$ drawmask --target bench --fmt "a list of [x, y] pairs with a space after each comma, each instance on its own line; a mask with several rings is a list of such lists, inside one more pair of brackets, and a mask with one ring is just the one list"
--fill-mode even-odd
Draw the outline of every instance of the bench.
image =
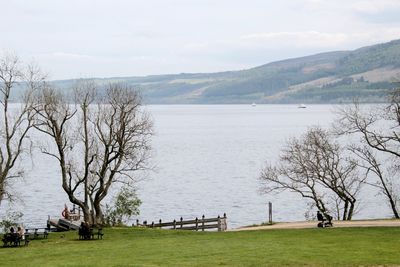
[[29, 242], [29, 235], [25, 234], [23, 240], [20, 235], [16, 233], [7, 233], [5, 234], [4, 234], [2, 239], [3, 243], [3, 247], [12, 247], [23, 246], [21, 245], [27, 246]]
[[101, 228], [97, 228], [95, 229], [91, 228], [90, 231], [91, 239], [94, 239], [95, 236], [97, 236], [97, 239], [102, 239], [104, 234], [103, 231], [103, 229]]
[[[26, 229], [26, 234], [30, 236], [28, 237], [33, 237], [30, 239], [37, 239], [42, 238], [47, 239], [49, 234], [46, 228], [37, 228], [33, 229]], [[33, 233], [29, 231], [32, 230], [33, 230]], [[41, 229], [43, 230], [40, 230]]]
[[78, 231], [79, 239], [82, 240], [86, 240], [95, 239], [96, 236], [97, 238], [98, 239], [102, 239], [104, 234], [102, 228], [90, 228], [90, 229], [89, 233], [85, 232], [81, 227]]

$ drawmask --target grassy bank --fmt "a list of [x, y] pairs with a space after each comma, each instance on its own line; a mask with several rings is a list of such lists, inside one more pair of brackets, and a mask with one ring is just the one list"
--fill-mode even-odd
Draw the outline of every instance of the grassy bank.
[[116, 229], [105, 229], [104, 240], [78, 241], [76, 232], [60, 233], [51, 233], [47, 240], [32, 240], [28, 247], [16, 248], [0, 248], [0, 266], [7, 266], [213, 266], [217, 265], [238, 266], [337, 266], [400, 265], [400, 228], [363, 228], [280, 230], [233, 232], [220, 233], [216, 232], [195, 232], [143, 229], [122, 228]]

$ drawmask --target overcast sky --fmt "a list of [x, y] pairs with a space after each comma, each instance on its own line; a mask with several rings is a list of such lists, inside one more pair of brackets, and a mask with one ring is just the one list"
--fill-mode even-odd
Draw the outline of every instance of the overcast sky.
[[37, 0], [33, 1], [21, 0], [0, 0], [1, 7], [0, 24], [0, 50], [5, 51], [12, 51], [26, 61], [34, 60], [49, 74], [51, 79], [87, 77], [139, 76], [153, 74], [163, 74], [187, 72], [211, 72], [244, 69], [282, 59], [335, 50], [347, 50], [400, 38], [400, 0], [220, 0], [109, 0]]

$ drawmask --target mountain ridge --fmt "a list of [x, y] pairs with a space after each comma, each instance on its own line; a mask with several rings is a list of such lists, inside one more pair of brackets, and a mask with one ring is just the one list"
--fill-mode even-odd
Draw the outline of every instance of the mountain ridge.
[[[400, 39], [384, 43], [363, 47], [350, 51], [334, 51], [294, 58], [281, 60], [242, 70], [217, 72], [213, 73], [187, 73], [123, 77], [99, 78], [92, 79], [100, 86], [101, 90], [110, 82], [121, 82], [126, 83], [140, 90], [146, 103], [151, 104], [218, 104], [237, 103], [338, 103], [349, 102], [356, 98], [364, 102], [383, 102], [388, 91], [397, 86], [400, 79]], [[68, 91], [76, 79], [52, 81], [55, 86]]]

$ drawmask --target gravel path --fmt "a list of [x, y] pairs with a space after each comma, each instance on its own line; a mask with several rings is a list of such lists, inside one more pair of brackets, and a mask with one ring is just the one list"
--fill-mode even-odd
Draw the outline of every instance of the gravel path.
[[[400, 227], [400, 220], [358, 220], [356, 221], [332, 221], [335, 228], [342, 227]], [[257, 230], [280, 229], [296, 229], [313, 228], [317, 228], [317, 221], [304, 221], [300, 222], [296, 222], [282, 223], [280, 222], [273, 225], [246, 227], [228, 230], [231, 231], [242, 231]]]

